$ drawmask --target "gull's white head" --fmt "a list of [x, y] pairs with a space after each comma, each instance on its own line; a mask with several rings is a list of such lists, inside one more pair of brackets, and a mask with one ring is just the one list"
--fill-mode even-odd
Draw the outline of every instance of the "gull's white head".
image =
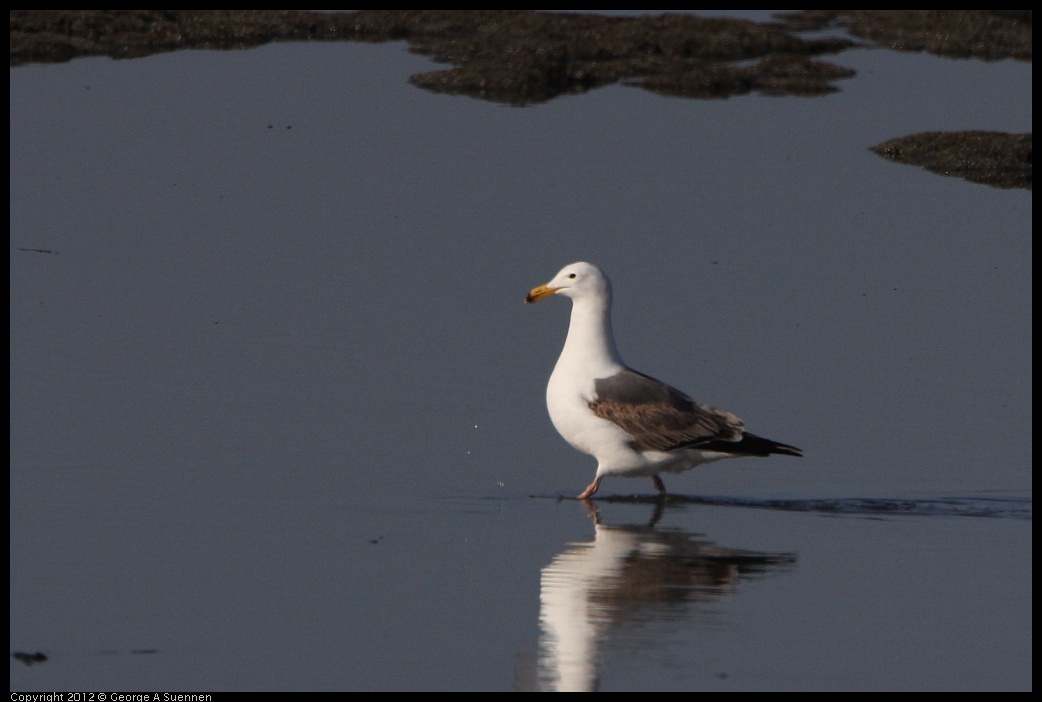
[[552, 280], [531, 290], [526, 297], [526, 303], [533, 303], [552, 295], [562, 295], [573, 299], [590, 296], [603, 297], [610, 300], [611, 296], [611, 284], [607, 277], [595, 265], [585, 262], [576, 262], [566, 266], [557, 273]]

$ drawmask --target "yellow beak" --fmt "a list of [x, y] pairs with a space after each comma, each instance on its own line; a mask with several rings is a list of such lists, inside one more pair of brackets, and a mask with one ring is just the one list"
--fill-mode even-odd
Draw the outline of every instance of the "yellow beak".
[[524, 301], [529, 304], [534, 303], [542, 299], [550, 296], [556, 293], [560, 288], [548, 286], [544, 284], [533, 289], [529, 292]]

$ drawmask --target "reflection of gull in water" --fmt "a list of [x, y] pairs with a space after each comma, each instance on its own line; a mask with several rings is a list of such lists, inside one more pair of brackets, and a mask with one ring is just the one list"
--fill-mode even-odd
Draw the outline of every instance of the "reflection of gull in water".
[[740, 580], [786, 567], [796, 561], [794, 554], [756, 552], [719, 547], [703, 537], [676, 530], [657, 530], [652, 526], [606, 526], [595, 520], [595, 540], [570, 545], [542, 570], [538, 683], [541, 689], [563, 691], [594, 690], [597, 686], [600, 652], [616, 625], [636, 619], [648, 621], [686, 617], [679, 604], [713, 601], [734, 592]]

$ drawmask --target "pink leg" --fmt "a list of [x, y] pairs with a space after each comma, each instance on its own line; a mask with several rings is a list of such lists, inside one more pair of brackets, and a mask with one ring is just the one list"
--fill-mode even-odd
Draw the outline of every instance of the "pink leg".
[[577, 497], [577, 499], [585, 500], [594, 495], [598, 491], [602, 476], [597, 476], [591, 484], [581, 493]]
[[662, 495], [668, 494], [666, 488], [661, 478], [657, 475], [653, 475], [652, 478], [654, 486], [658, 492]]

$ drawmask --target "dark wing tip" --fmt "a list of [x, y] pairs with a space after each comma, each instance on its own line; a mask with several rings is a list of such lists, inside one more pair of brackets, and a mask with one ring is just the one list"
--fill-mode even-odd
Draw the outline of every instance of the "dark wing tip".
[[793, 456], [798, 457], [803, 457], [802, 449], [793, 446], [782, 444], [776, 444], [771, 453]]
[[773, 454], [787, 455], [797, 457], [803, 457], [802, 449], [771, 440], [746, 432], [739, 441], [730, 441], [717, 439], [697, 444], [695, 447], [705, 450], [719, 451], [725, 453], [729, 453], [739, 456], [749, 456], [766, 457]]

